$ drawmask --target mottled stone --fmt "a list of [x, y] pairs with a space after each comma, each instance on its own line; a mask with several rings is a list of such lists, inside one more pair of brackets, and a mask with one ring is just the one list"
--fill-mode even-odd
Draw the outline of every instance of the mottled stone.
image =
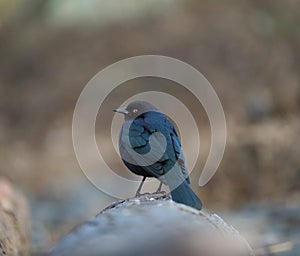
[[19, 256], [23, 256], [28, 255], [30, 237], [29, 232], [30, 221], [29, 208], [26, 200], [24, 196], [12, 186], [12, 184], [5, 179], [0, 178], [0, 256], [5, 255]]

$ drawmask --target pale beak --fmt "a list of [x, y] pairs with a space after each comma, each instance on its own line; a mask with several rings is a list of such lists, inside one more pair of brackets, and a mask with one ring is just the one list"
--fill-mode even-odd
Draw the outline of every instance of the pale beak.
[[125, 107], [121, 107], [119, 108], [113, 110], [113, 111], [118, 113], [127, 114], [129, 113]]

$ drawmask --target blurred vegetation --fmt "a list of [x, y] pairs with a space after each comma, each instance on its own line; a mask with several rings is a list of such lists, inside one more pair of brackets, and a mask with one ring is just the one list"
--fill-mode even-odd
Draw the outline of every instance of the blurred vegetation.
[[16, 12], [16, 10], [20, 4], [22, 2], [19, 0], [14, 0], [12, 1], [8, 0], [4, 0], [0, 2], [0, 24], [1, 24], [7, 20], [12, 14]]
[[[0, 174], [9, 178], [21, 187], [31, 199], [35, 217], [46, 225], [51, 232], [44, 231], [46, 237], [43, 241], [54, 240], [71, 226], [93, 215], [112, 199], [92, 188], [80, 171], [73, 150], [71, 136], [72, 114], [79, 94], [91, 77], [107, 65], [127, 57], [146, 54], [160, 54], [178, 58], [194, 66], [204, 74], [214, 87], [223, 105], [227, 120], [228, 136], [226, 151], [218, 172], [211, 182], [201, 189], [196, 185], [200, 172], [194, 171], [192, 175], [193, 186], [208, 207], [224, 209], [240, 208], [253, 203], [264, 202], [288, 205], [299, 204], [300, 194], [300, 148], [298, 144], [300, 128], [300, 46], [300, 1], [294, 0], [283, 1], [277, 0], [258, 1], [232, 0], [224, 2], [218, 1], [134, 1], [118, 4], [114, 1], [16, 1], [1, 0], [0, 5], [0, 101]], [[207, 156], [210, 135], [207, 119], [203, 113], [200, 120], [203, 135], [201, 154]], [[112, 158], [118, 170], [124, 168], [119, 159]], [[105, 143], [109, 139], [98, 133], [99, 138]], [[191, 109], [199, 112], [199, 106], [191, 104]], [[117, 101], [123, 96], [119, 93], [115, 96]], [[111, 118], [110, 111], [105, 118]], [[188, 158], [188, 149], [184, 152]]]

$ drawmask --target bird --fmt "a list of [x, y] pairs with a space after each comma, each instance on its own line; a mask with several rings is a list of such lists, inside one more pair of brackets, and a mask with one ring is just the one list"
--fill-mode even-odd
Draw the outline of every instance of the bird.
[[179, 136], [175, 127], [166, 115], [152, 104], [146, 101], [137, 100], [132, 102], [126, 106], [114, 109], [113, 112], [124, 114], [124, 122], [121, 129], [119, 137], [119, 150], [122, 160], [127, 168], [135, 174], [143, 177], [135, 196], [139, 196], [143, 185], [146, 178], [154, 177], [160, 181], [159, 187], [156, 192], [160, 192], [163, 184], [167, 185], [170, 189], [172, 200], [179, 203], [201, 210], [202, 206], [202, 202], [193, 191], [190, 185], [190, 180], [186, 166]]

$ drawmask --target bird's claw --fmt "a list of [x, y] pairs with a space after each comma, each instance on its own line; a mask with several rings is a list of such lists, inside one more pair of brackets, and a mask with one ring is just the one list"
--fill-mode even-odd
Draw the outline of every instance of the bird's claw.
[[148, 195], [152, 194], [147, 192], [145, 193], [136, 193], [135, 197], [136, 196], [137, 197], [146, 196], [144, 195]]
[[149, 196], [149, 195], [151, 196], [152, 195], [156, 196], [154, 195], [163, 195], [161, 196], [167, 195], [167, 192], [165, 191], [155, 191], [157, 192], [149, 193], [150, 192], [142, 193], [136, 193], [135, 197]]
[[161, 191], [156, 191], [155, 194], [160, 194], [164, 195], [168, 193], [165, 191], [159, 190]]

